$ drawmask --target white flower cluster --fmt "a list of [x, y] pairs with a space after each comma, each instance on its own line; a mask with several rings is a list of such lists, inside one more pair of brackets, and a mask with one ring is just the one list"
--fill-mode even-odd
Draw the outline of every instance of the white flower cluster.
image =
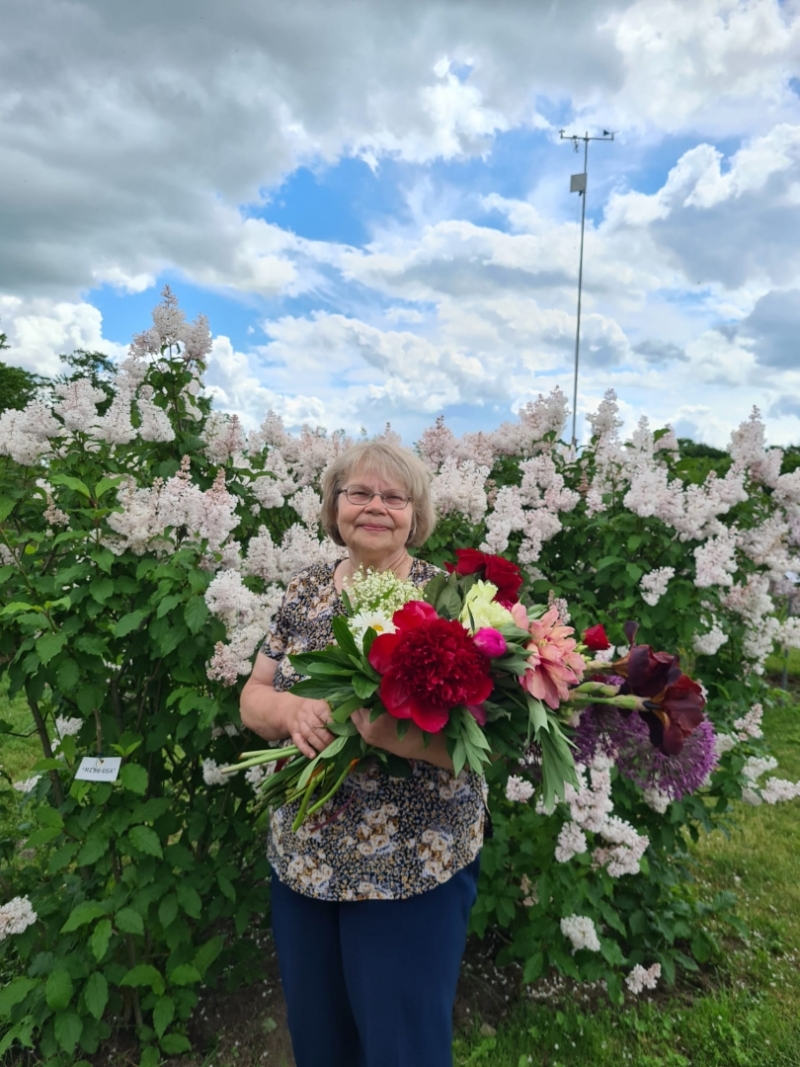
[[644, 989], [655, 989], [661, 976], [661, 965], [655, 962], [651, 967], [646, 969], [639, 964], [635, 965], [631, 972], [626, 976], [625, 983], [631, 993], [636, 996], [640, 995]]
[[742, 800], [750, 805], [757, 806], [763, 802], [771, 805], [792, 800], [800, 797], [800, 781], [794, 782], [773, 777], [768, 778], [764, 785], [759, 785], [759, 779], [766, 773], [777, 768], [777, 760], [772, 757], [752, 757], [746, 761], [742, 772], [749, 784], [742, 792]]
[[17, 791], [26, 794], [32, 790], [40, 779], [41, 775], [37, 774], [29, 778], [13, 783], [13, 788]]
[[209, 611], [224, 622], [230, 643], [218, 642], [207, 670], [209, 679], [222, 681], [226, 685], [233, 685], [240, 675], [250, 674], [253, 653], [263, 640], [270, 622], [282, 599], [283, 591], [279, 585], [270, 585], [263, 594], [254, 593], [245, 586], [240, 571], [225, 568], [217, 573], [204, 594], [204, 598]]
[[534, 792], [534, 785], [529, 781], [519, 776], [510, 775], [507, 781], [505, 792], [506, 797], [509, 801], [525, 803], [530, 800]]
[[479, 523], [484, 517], [488, 507], [485, 485], [490, 471], [490, 466], [476, 464], [474, 460], [458, 460], [453, 456], [448, 456], [431, 482], [431, 490], [434, 506], [438, 515], [454, 513], [464, 514], [472, 523]]
[[653, 570], [641, 578], [640, 585], [643, 600], [650, 606], [655, 606], [662, 596], [666, 593], [669, 582], [675, 573], [675, 569], [671, 567], [662, 567]]
[[763, 706], [759, 703], [755, 703], [745, 715], [735, 721], [733, 725], [737, 733], [737, 737], [739, 741], [745, 741], [749, 738], [758, 739], [763, 736], [762, 726], [763, 712]]
[[202, 772], [204, 781], [206, 785], [211, 786], [225, 784], [227, 780], [225, 775], [222, 774], [218, 764], [211, 758], [202, 760]]
[[698, 633], [693, 636], [693, 646], [695, 651], [699, 654], [710, 656], [715, 655], [719, 648], [728, 641], [728, 636], [719, 625], [715, 620], [712, 624], [711, 629], [704, 633]]
[[637, 832], [631, 824], [611, 814], [612, 810], [610, 769], [613, 761], [607, 756], [598, 753], [588, 769], [579, 764], [576, 768], [580, 788], [565, 786], [565, 797], [571, 816], [560, 830], [555, 851], [556, 862], [565, 863], [588, 849], [587, 832], [597, 835], [606, 844], [596, 844], [592, 853], [593, 867], [605, 867], [612, 877], [637, 873], [643, 856], [649, 844], [649, 838]]
[[31, 902], [27, 897], [15, 897], [0, 907], [0, 941], [4, 940], [9, 936], [22, 933], [26, 929], [37, 921], [37, 914], [33, 909]]
[[735, 585], [722, 598], [723, 606], [741, 617], [746, 625], [746, 632], [743, 644], [744, 655], [750, 662], [755, 673], [762, 675], [766, 658], [771, 652], [780, 629], [780, 623], [772, 614], [774, 606], [769, 593], [769, 578], [763, 574], [751, 574], [742, 585]]
[[244, 452], [247, 442], [237, 414], [230, 416], [220, 412], [213, 412], [207, 420], [202, 435], [205, 446], [205, 453], [213, 464], [225, 464], [231, 459], [236, 466], [244, 466], [246, 462]]
[[365, 611], [381, 611], [389, 616], [409, 602], [420, 598], [420, 589], [413, 583], [400, 578], [391, 570], [381, 572], [370, 569], [365, 571], [360, 569], [353, 577], [347, 588], [347, 594], [353, 607]]
[[589, 917], [573, 914], [560, 920], [560, 928], [562, 933], [572, 944], [572, 955], [582, 949], [594, 952], [600, 951], [601, 946], [594, 923]]

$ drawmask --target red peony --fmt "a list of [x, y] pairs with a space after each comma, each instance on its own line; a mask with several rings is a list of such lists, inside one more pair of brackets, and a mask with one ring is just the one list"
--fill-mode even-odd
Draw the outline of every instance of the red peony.
[[439, 618], [432, 606], [414, 600], [396, 612], [392, 620], [397, 632], [379, 635], [372, 644], [368, 658], [374, 669], [383, 675], [380, 688], [380, 697], [388, 712], [398, 719], [410, 719], [423, 730], [433, 733], [441, 731], [448, 722], [450, 710], [459, 705], [468, 705], [471, 710], [487, 699], [493, 688], [488, 657], [482, 653], [461, 623]]
[[596, 624], [595, 626], [588, 628], [584, 631], [582, 636], [583, 642], [590, 651], [603, 651], [609, 649], [611, 646], [602, 624]]
[[523, 576], [517, 565], [501, 556], [484, 553], [474, 549], [456, 549], [457, 564], [446, 563], [445, 567], [449, 572], [464, 576], [477, 573], [483, 579], [497, 586], [498, 591], [494, 599], [508, 609], [519, 600], [519, 592], [523, 583]]

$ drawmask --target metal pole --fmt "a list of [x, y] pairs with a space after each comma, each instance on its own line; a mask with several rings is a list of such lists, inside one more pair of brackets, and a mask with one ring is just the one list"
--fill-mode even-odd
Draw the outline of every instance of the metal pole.
[[577, 446], [576, 430], [577, 408], [577, 395], [579, 364], [579, 352], [581, 313], [582, 281], [585, 220], [588, 180], [588, 148], [589, 138], [587, 130], [584, 139], [585, 150], [584, 155], [584, 167], [585, 183], [582, 195], [581, 229], [579, 263], [578, 295], [574, 369], [573, 408], [572, 433], [572, 445]]

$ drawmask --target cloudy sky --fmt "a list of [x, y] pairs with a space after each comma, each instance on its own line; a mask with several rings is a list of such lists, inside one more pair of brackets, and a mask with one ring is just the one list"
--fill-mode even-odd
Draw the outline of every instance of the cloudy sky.
[[168, 282], [190, 316], [207, 314], [215, 341], [207, 378], [220, 408], [239, 412], [249, 427], [273, 407], [291, 427], [306, 423], [376, 432], [389, 420], [409, 443], [442, 412], [455, 432], [493, 428], [524, 402], [558, 385], [572, 396], [581, 199], [568, 188], [583, 159], [559, 133], [615, 131], [615, 141], [590, 144], [578, 420], [614, 387], [629, 428], [640, 417], [719, 446], [756, 403], [764, 413], [771, 443], [800, 442], [800, 0], [292, 0], [136, 0], [4, 0], [0, 48], [0, 325], [13, 345], [5, 360], [45, 373], [57, 372], [60, 354], [81, 347], [122, 355]]

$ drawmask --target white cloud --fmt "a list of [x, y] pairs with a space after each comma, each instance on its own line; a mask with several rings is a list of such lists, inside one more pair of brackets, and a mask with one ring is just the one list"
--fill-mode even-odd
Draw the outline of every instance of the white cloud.
[[125, 349], [105, 339], [102, 334], [102, 318], [99, 311], [88, 303], [53, 302], [43, 299], [27, 301], [17, 297], [0, 295], [0, 325], [8, 337], [10, 352], [4, 353], [13, 364], [42, 375], [51, 376], [57, 374], [61, 368], [60, 354], [70, 354], [76, 349], [101, 352], [112, 357], [119, 357]]

